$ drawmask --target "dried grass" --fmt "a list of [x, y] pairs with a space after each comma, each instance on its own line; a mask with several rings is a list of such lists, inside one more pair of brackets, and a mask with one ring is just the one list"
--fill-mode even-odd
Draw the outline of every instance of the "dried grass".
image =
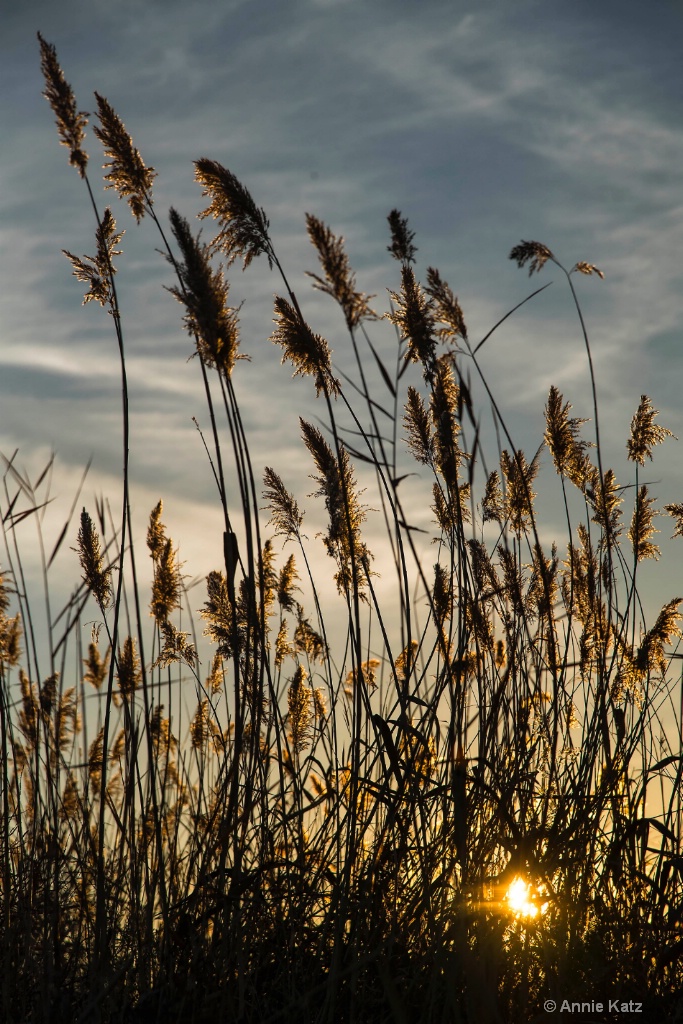
[[[536, 1019], [546, 999], [640, 1001], [652, 1022], [680, 1015], [682, 922], [680, 690], [671, 666], [681, 628], [681, 598], [667, 599], [649, 629], [640, 611], [636, 578], [643, 560], [656, 557], [654, 500], [637, 472], [670, 434], [643, 395], [626, 446], [636, 470], [631, 526], [624, 538], [621, 517], [628, 493], [602, 462], [596, 407], [594, 448], [557, 388], [549, 389], [544, 442], [531, 460], [513, 444], [481, 371], [470, 344], [460, 303], [435, 268], [421, 287], [413, 267], [417, 251], [405, 217], [392, 210], [390, 254], [401, 264], [401, 286], [385, 316], [399, 331], [392, 373], [364, 331], [371, 314], [339, 238], [312, 215], [306, 225], [325, 274], [313, 282], [337, 303], [358, 359], [359, 383], [348, 389], [335, 377], [329, 344], [308, 326], [283, 274], [264, 212], [230, 171], [205, 158], [194, 166], [220, 233], [202, 247], [177, 212], [170, 213], [178, 254], [167, 248], [186, 327], [194, 337], [212, 422], [211, 461], [225, 518], [224, 542], [200, 612], [213, 652], [204, 678], [176, 550], [163, 527], [161, 501], [149, 516], [151, 615], [143, 614], [124, 477], [124, 513], [118, 530], [83, 510], [76, 544], [83, 578], [61, 615], [48, 618], [49, 671], [41, 671], [16, 529], [40, 508], [45, 475], [34, 485], [8, 461], [2, 510], [8, 563], [0, 578], [2, 972], [0, 1016], [9, 1021], [169, 1021], [462, 1022]], [[267, 256], [289, 295], [276, 300], [276, 342], [323, 399], [328, 418], [323, 429], [300, 423], [329, 521], [322, 542], [334, 560], [337, 602], [329, 607], [319, 594], [320, 571], [297, 499], [273, 467], [265, 469], [262, 511], [236, 392], [237, 333], [225, 278], [211, 258], [219, 249], [229, 262]], [[160, 228], [151, 200], [152, 176], [113, 109], [98, 96], [108, 185]], [[374, 469], [391, 551], [378, 568], [395, 582], [400, 615], [382, 614], [361, 529], [370, 511], [361, 502], [352, 458]], [[50, 45], [40, 39], [46, 93], [73, 164], [88, 181], [81, 115]], [[70, 259], [89, 295], [112, 309], [125, 372], [112, 260], [119, 237], [110, 213], [97, 217], [97, 258]], [[554, 464], [565, 504], [567, 537], [546, 551], [539, 540], [536, 497], [543, 446]], [[431, 498], [438, 555], [425, 572], [403, 501], [416, 465]], [[486, 473], [467, 365], [480, 375], [506, 446]], [[603, 274], [583, 261], [567, 272], [547, 246], [524, 241], [510, 256], [533, 274], [551, 262], [568, 276]], [[504, 894], [516, 875], [528, 881], [538, 915], [515, 917]], [[93, 597], [101, 620], [85, 653], [78, 638]], [[286, 559], [263, 532], [261, 510], [278, 536], [298, 549]], [[221, 448], [225, 433], [236, 454], [228, 487]], [[371, 397], [365, 369], [376, 366], [380, 392]], [[683, 505], [665, 506], [682, 534]], [[366, 336], [372, 358], [363, 366], [359, 338]], [[379, 410], [391, 420], [389, 431], [377, 430]], [[402, 382], [416, 362], [423, 380]], [[67, 520], [52, 558], [74, 526]], [[593, 383], [589, 338], [580, 318]]]

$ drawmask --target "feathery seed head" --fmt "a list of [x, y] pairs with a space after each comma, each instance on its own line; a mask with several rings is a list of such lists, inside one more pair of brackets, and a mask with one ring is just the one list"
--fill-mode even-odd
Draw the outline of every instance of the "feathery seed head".
[[294, 650], [289, 643], [288, 638], [288, 628], [286, 619], [282, 618], [275, 644], [275, 656], [274, 661], [276, 669], [281, 667], [285, 658], [293, 654]]
[[648, 496], [648, 487], [644, 484], [638, 490], [630, 528], [628, 532], [628, 537], [631, 542], [637, 563], [646, 558], [658, 559], [660, 555], [660, 550], [658, 546], [651, 543], [649, 539], [653, 533], [658, 532], [652, 525], [655, 512], [652, 508], [655, 499]]
[[6, 579], [6, 574], [0, 571], [0, 662], [4, 663], [9, 666], [17, 665], [21, 654], [20, 646], [21, 632], [21, 620], [19, 614], [10, 619], [5, 616], [11, 602], [8, 595], [10, 591]]
[[675, 638], [681, 638], [683, 634], [677, 620], [683, 619], [683, 614], [677, 610], [683, 598], [676, 598], [667, 603], [660, 612], [655, 624], [645, 636], [637, 653], [635, 664], [640, 671], [644, 672], [658, 668], [663, 674], [666, 670], [667, 662], [664, 649]]
[[232, 609], [228, 593], [227, 582], [222, 572], [212, 570], [206, 578], [207, 586], [207, 600], [199, 615], [209, 623], [203, 633], [218, 645], [218, 656], [231, 658], [233, 651]]
[[4, 615], [9, 607], [10, 599], [8, 595], [10, 591], [7, 580], [6, 579], [7, 573], [0, 571], [0, 616]]
[[40, 690], [39, 700], [42, 713], [47, 718], [52, 713], [55, 701], [58, 678], [58, 674], [54, 673], [44, 681]]
[[46, 88], [43, 94], [50, 104], [55, 116], [61, 144], [70, 150], [69, 163], [78, 168], [81, 177], [85, 178], [88, 156], [82, 148], [84, 129], [87, 124], [87, 112], [78, 111], [73, 90], [66, 81], [57, 57], [54, 45], [47, 43], [39, 32], [37, 33], [41, 52], [41, 68], [46, 84]]
[[298, 621], [294, 636], [294, 647], [296, 652], [306, 654], [309, 659], [322, 662], [328, 654], [328, 648], [324, 639], [310, 624], [303, 614], [303, 608], [297, 604], [297, 615]]
[[109, 183], [105, 188], [115, 188], [120, 198], [126, 198], [132, 213], [138, 224], [146, 211], [146, 205], [152, 206], [152, 186], [156, 173], [152, 167], [146, 167], [122, 121], [106, 99], [95, 91], [98, 108], [98, 115], [101, 127], [93, 127], [94, 133], [103, 146], [108, 162], [103, 166], [112, 168], [104, 177]]
[[307, 213], [306, 220], [309, 237], [317, 251], [326, 279], [309, 272], [305, 273], [315, 281], [314, 287], [334, 297], [341, 307], [350, 331], [364, 319], [377, 319], [376, 314], [369, 308], [369, 298], [374, 298], [355, 291], [355, 278], [343, 246], [344, 238], [335, 236], [325, 224], [312, 215]]
[[412, 640], [410, 644], [406, 646], [396, 659], [394, 667], [400, 681], [407, 681], [410, 677], [413, 670], [418, 644], [416, 640]]
[[36, 687], [25, 674], [24, 670], [19, 668], [19, 678], [22, 695], [22, 707], [19, 714], [19, 728], [31, 748], [35, 746], [37, 739], [37, 730], [40, 707]]
[[142, 677], [141, 672], [139, 658], [137, 654], [135, 640], [130, 636], [125, 639], [123, 648], [119, 650], [117, 678], [120, 692], [125, 697], [132, 695], [138, 687]]
[[510, 253], [509, 258], [516, 261], [519, 268], [523, 267], [529, 262], [529, 277], [535, 272], [539, 272], [549, 259], [554, 259], [553, 253], [544, 244], [534, 241], [526, 241], [522, 240], [520, 244], [512, 249]]
[[427, 465], [434, 465], [434, 442], [432, 437], [430, 420], [422, 398], [413, 386], [409, 386], [403, 421], [407, 436], [406, 440], [409, 448], [416, 459], [421, 463]]
[[150, 518], [147, 533], [147, 545], [151, 553], [153, 560], [157, 560], [161, 555], [165, 540], [165, 527], [161, 521], [161, 517], [163, 510], [163, 502], [161, 498], [150, 514]]
[[400, 329], [401, 341], [407, 341], [409, 346], [405, 358], [406, 362], [422, 362], [424, 380], [432, 384], [436, 368], [435, 345], [435, 321], [431, 301], [426, 296], [416, 279], [412, 268], [405, 262], [401, 270], [402, 284], [400, 293], [390, 291], [390, 295], [397, 307], [396, 312], [387, 312], [384, 317]]
[[476, 538], [470, 538], [467, 543], [470, 554], [472, 573], [476, 587], [476, 592], [483, 603], [497, 594], [500, 590], [500, 583], [494, 566], [484, 544]]
[[569, 402], [563, 405], [563, 396], [553, 384], [550, 389], [548, 400], [545, 410], [546, 428], [544, 439], [551, 453], [557, 471], [560, 476], [566, 476], [581, 490], [589, 483], [595, 485], [595, 471], [586, 454], [586, 450], [591, 444], [579, 438], [579, 428], [587, 419], [569, 417], [569, 411], [572, 407]]
[[432, 592], [432, 602], [437, 623], [441, 629], [444, 623], [451, 615], [453, 596], [452, 577], [440, 563], [434, 564], [434, 582]]
[[340, 392], [340, 382], [332, 376], [330, 357], [331, 353], [328, 343], [320, 336], [314, 333], [295, 308], [282, 297], [275, 296], [275, 322], [277, 326], [270, 339], [273, 343], [281, 345], [285, 351], [281, 362], [289, 360], [295, 367], [294, 377], [301, 375], [310, 375], [314, 377], [317, 396], [322, 391], [337, 396]]
[[540, 448], [534, 457], [531, 464], [527, 463], [525, 454], [519, 449], [514, 457], [510, 457], [506, 449], [502, 451], [500, 460], [501, 468], [507, 485], [506, 500], [506, 514], [510, 521], [510, 525], [514, 532], [520, 533], [529, 528], [533, 511], [533, 500], [537, 494], [532, 490], [531, 485], [539, 470]]
[[271, 467], [266, 467], [264, 474], [264, 483], [267, 489], [263, 491], [263, 497], [268, 503], [268, 509], [272, 515], [269, 524], [275, 525], [277, 534], [284, 534], [287, 539], [297, 538], [303, 521], [303, 516], [300, 512], [297, 503], [293, 497], [286, 489], [283, 482], [277, 473]]
[[195, 170], [195, 179], [203, 188], [202, 196], [210, 196], [210, 205], [198, 215], [203, 219], [210, 216], [218, 221], [221, 229], [211, 245], [211, 251], [222, 250], [230, 266], [238, 256], [243, 257], [243, 270], [249, 265], [253, 258], [265, 252], [271, 270], [273, 265], [273, 249], [268, 233], [269, 223], [263, 210], [258, 208], [248, 191], [231, 172], [215, 161], [203, 158], [194, 162]]
[[236, 360], [249, 357], [238, 353], [239, 341], [238, 314], [240, 307], [233, 308], [228, 305], [229, 285], [220, 266], [216, 271], [211, 267], [208, 247], [193, 237], [187, 221], [171, 208], [169, 215], [172, 231], [180, 248], [182, 259], [177, 268], [181, 281], [181, 288], [173, 286], [167, 289], [187, 309], [183, 321], [189, 334], [196, 337], [197, 351], [203, 363], [230, 378]]
[[313, 691], [313, 696], [314, 712], [316, 720], [320, 722], [324, 721], [327, 714], [327, 709], [325, 697], [322, 688], [316, 687]]
[[83, 574], [83, 579], [89, 591], [94, 595], [101, 610], [107, 607], [111, 598], [111, 568], [104, 568], [104, 560], [100, 548], [99, 536], [88, 513], [84, 508], [81, 514], [81, 524], [78, 535], [78, 552]]
[[279, 605], [283, 611], [293, 611], [295, 606], [293, 595], [294, 591], [301, 589], [295, 586], [295, 580], [300, 578], [296, 570], [295, 559], [293, 553], [289, 558], [280, 572], [277, 588], [277, 596]]
[[21, 656], [21, 649], [20, 642], [22, 634], [21, 620], [20, 613], [9, 619], [0, 611], [0, 662], [8, 666], [16, 666]]
[[501, 526], [505, 518], [505, 501], [502, 490], [500, 476], [498, 472], [494, 470], [489, 475], [486, 482], [484, 495], [481, 502], [482, 513], [484, 522], [491, 521], [495, 521]]
[[605, 473], [602, 483], [600, 483], [599, 474], [595, 474], [594, 483], [586, 487], [585, 492], [594, 512], [592, 520], [602, 527], [604, 532], [615, 538], [622, 532], [619, 523], [621, 515], [620, 505], [622, 504], [621, 489], [618, 484], [613, 470], [609, 469]]
[[113, 305], [114, 298], [113, 287], [113, 275], [117, 272], [112, 259], [123, 251], [115, 248], [125, 232], [116, 233], [116, 223], [108, 206], [96, 230], [97, 253], [95, 257], [84, 256], [80, 258], [65, 250], [61, 250], [71, 262], [76, 279], [89, 285], [88, 292], [84, 295], [83, 306], [92, 301], [98, 301], [102, 306]]
[[274, 566], [275, 560], [275, 553], [270, 538], [265, 543], [261, 555], [261, 563], [259, 567], [259, 587], [262, 597], [264, 615], [267, 620], [271, 612], [275, 601], [279, 578]]
[[360, 503], [353, 469], [346, 449], [341, 445], [339, 459], [334, 454], [319, 430], [301, 418], [300, 423], [305, 444], [312, 455], [320, 474], [312, 477], [320, 486], [316, 494], [324, 497], [329, 516], [329, 529], [324, 541], [329, 555], [336, 559], [339, 569], [335, 576], [339, 592], [346, 593], [353, 583], [353, 568], [354, 558], [357, 570], [355, 583], [363, 599], [366, 582], [365, 576], [360, 573], [361, 566], [366, 568], [372, 556], [361, 539], [360, 526], [366, 516], [366, 508]]
[[213, 696], [220, 692], [223, 686], [223, 682], [222, 659], [220, 654], [215, 654], [212, 660], [210, 671], [205, 683], [205, 689]]
[[459, 390], [452, 371], [448, 356], [445, 355], [436, 360], [436, 371], [430, 399], [430, 407], [434, 429], [434, 452], [436, 466], [450, 489], [457, 485], [458, 470], [462, 460], [469, 457], [459, 448], [458, 441], [460, 427], [456, 420], [458, 404]]
[[356, 669], [351, 669], [347, 674], [344, 687], [347, 697], [351, 698], [353, 694], [353, 687], [360, 681], [366, 686], [368, 690], [374, 690], [377, 686], [377, 669], [381, 663], [379, 659], [372, 658], [361, 663], [360, 667]]
[[89, 748], [88, 759], [88, 773], [91, 792], [95, 795], [99, 790], [104, 757], [103, 741], [104, 739], [104, 726], [102, 726]]
[[208, 698], [205, 698], [197, 704], [196, 711], [190, 726], [191, 745], [193, 749], [198, 750], [202, 749], [206, 742], [209, 736], [209, 731], [208, 722], [209, 718], [208, 711]]
[[683, 503], [672, 503], [664, 506], [664, 510], [673, 518], [677, 520], [675, 531], [671, 538], [673, 539], [677, 536], [683, 536]]
[[75, 820], [80, 806], [80, 801], [76, 779], [71, 771], [69, 771], [62, 796], [59, 809], [59, 817], [61, 821]]
[[570, 273], [577, 271], [584, 275], [589, 276], [595, 274], [601, 278], [599, 279], [604, 279], [604, 273], [594, 265], [583, 261], [580, 261], [575, 264]]
[[453, 339], [459, 336], [465, 339], [467, 338], [467, 331], [462, 310], [458, 301], [448, 284], [442, 280], [437, 269], [428, 266], [427, 273], [427, 284], [425, 291], [432, 299], [437, 321], [445, 325], [438, 329], [436, 333], [442, 340]]
[[403, 218], [398, 210], [394, 208], [388, 216], [388, 220], [391, 234], [392, 244], [386, 248], [396, 260], [405, 264], [415, 261], [415, 256], [417, 249], [412, 243], [414, 232], [409, 231], [407, 218]]
[[311, 710], [312, 690], [305, 684], [306, 672], [302, 665], [298, 665], [294, 676], [288, 689], [288, 700], [289, 722], [293, 747], [296, 752], [303, 750], [307, 743], [311, 716]]
[[102, 660], [98, 646], [94, 643], [90, 643], [88, 649], [88, 656], [83, 662], [86, 668], [83, 681], [87, 682], [96, 689], [100, 689], [106, 677], [109, 658], [109, 649]]
[[652, 448], [656, 445], [662, 443], [666, 437], [676, 438], [670, 430], [654, 423], [654, 419], [658, 414], [658, 410], [654, 409], [648, 396], [642, 394], [640, 404], [631, 422], [631, 432], [627, 444], [628, 459], [644, 466], [646, 456], [652, 461]]
[[75, 688], [71, 687], [64, 692], [58, 702], [56, 715], [55, 738], [56, 754], [64, 753], [70, 741], [81, 729], [81, 722], [79, 714]]
[[471, 521], [471, 515], [469, 504], [471, 491], [469, 483], [464, 483], [447, 489], [447, 494], [445, 494], [440, 484], [435, 481], [432, 488], [434, 503], [431, 507], [440, 528], [447, 536], [455, 536], [462, 523], [467, 523]]
[[180, 606], [181, 576], [176, 552], [172, 546], [172, 542], [170, 538], [164, 540], [159, 556], [155, 561], [153, 582], [152, 586], [151, 613], [158, 624], [166, 622], [171, 612]]
[[164, 639], [164, 645], [159, 655], [152, 665], [153, 669], [159, 667], [164, 668], [173, 663], [184, 662], [193, 669], [197, 667], [199, 659], [194, 645], [188, 642], [189, 633], [179, 630], [166, 619], [157, 620]]

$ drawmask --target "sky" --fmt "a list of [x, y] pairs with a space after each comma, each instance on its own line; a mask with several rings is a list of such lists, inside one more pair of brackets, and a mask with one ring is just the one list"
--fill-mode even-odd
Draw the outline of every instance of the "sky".
[[[590, 382], [581, 328], [563, 274], [550, 265], [531, 280], [507, 256], [520, 239], [540, 240], [568, 269], [581, 259], [599, 267], [606, 277], [575, 280], [594, 355], [605, 462], [625, 485], [635, 480], [624, 446], [641, 394], [649, 394], [663, 424], [683, 439], [682, 402], [683, 76], [678, 43], [683, 34], [683, 7], [671, 3], [589, 2], [386, 0], [229, 0], [212, 2], [64, 0], [59, 5], [36, 0], [4, 11], [0, 47], [0, 261], [0, 450], [34, 479], [55, 451], [51, 506], [43, 520], [48, 543], [59, 535], [88, 459], [92, 459], [82, 501], [94, 510], [94, 493], [120, 502], [121, 426], [118, 355], [109, 317], [95, 302], [81, 309], [82, 291], [61, 251], [93, 253], [94, 224], [83, 182], [69, 164], [44, 97], [36, 31], [52, 43], [81, 110], [94, 110], [94, 89], [107, 98], [124, 121], [146, 163], [156, 168], [155, 207], [163, 220], [172, 205], [193, 223], [203, 204], [191, 161], [203, 156], [220, 161], [242, 181], [270, 220], [271, 238], [308, 321], [331, 344], [334, 365], [349, 371], [352, 358], [341, 312], [328, 297], [312, 290], [305, 272], [320, 270], [304, 226], [310, 212], [343, 236], [359, 287], [382, 314], [400, 283], [400, 267], [388, 254], [388, 212], [397, 207], [415, 233], [418, 279], [434, 265], [458, 295], [474, 343], [537, 286], [554, 283], [496, 330], [479, 354], [484, 373], [517, 446], [532, 454], [542, 438], [548, 388], [556, 383], [577, 416], [592, 417]], [[139, 227], [113, 192], [97, 192], [125, 231], [117, 263], [131, 396], [131, 468], [134, 515], [140, 545], [150, 509], [164, 497], [164, 518], [193, 580], [220, 566], [222, 521], [210, 469], [191, 417], [208, 427], [201, 377], [176, 301], [163, 288], [174, 284], [148, 217]], [[271, 342], [273, 299], [284, 287], [264, 260], [230, 269], [230, 302], [241, 307], [241, 348], [252, 360], [237, 363], [234, 378], [258, 470], [273, 465], [310, 514], [308, 537], [322, 560], [323, 515], [308, 476], [314, 469], [300, 439], [297, 416], [324, 417], [310, 380], [294, 380]], [[650, 617], [683, 589], [683, 540], [669, 542], [674, 523], [662, 518], [658, 538], [664, 557], [643, 569], [641, 580]], [[681, 444], [668, 439], [641, 475], [661, 505], [683, 501]], [[561, 510], [547, 455], [544, 541], [563, 535]], [[410, 480], [404, 501], [418, 523], [429, 518], [426, 479]], [[395, 335], [388, 323], [368, 328], [378, 350], [389, 362], [395, 358]], [[93, 182], [102, 159], [90, 128], [85, 142]], [[371, 549], [379, 525], [367, 524]], [[369, 480], [366, 503], [377, 508]]]

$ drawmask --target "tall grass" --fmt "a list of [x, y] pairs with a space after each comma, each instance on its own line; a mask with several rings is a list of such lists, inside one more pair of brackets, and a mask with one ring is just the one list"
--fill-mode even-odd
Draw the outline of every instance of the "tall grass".
[[[0, 586], [2, 972], [0, 1018], [14, 1022], [473, 1022], [559, 1020], [562, 1001], [594, 1003], [572, 1019], [604, 1019], [608, 1002], [642, 1004], [644, 1021], [683, 1019], [680, 694], [670, 648], [680, 636], [680, 597], [665, 601], [653, 624], [646, 625], [636, 586], [640, 563], [656, 556], [653, 501], [638, 472], [666, 436], [648, 396], [641, 397], [627, 441], [632, 493], [603, 464], [590, 342], [574, 287], [576, 275], [603, 275], [584, 261], [567, 271], [545, 245], [523, 241], [510, 256], [533, 274], [550, 261], [564, 271], [576, 305], [594, 398], [593, 442], [555, 386], [547, 396], [545, 435], [531, 458], [515, 446], [481, 368], [472, 342], [459, 301], [434, 267], [418, 282], [412, 231], [398, 210], [389, 214], [389, 252], [401, 269], [385, 318], [396, 328], [396, 359], [388, 366], [367, 328], [378, 317], [357, 285], [340, 238], [312, 214], [305, 225], [321, 266], [312, 283], [339, 304], [357, 366], [355, 380], [333, 367], [329, 345], [306, 321], [275, 248], [266, 215], [232, 173], [211, 159], [196, 160], [195, 174], [219, 233], [205, 245], [175, 209], [166, 233], [153, 203], [154, 178], [109, 102], [97, 94], [97, 135], [105, 150], [108, 186], [159, 231], [185, 327], [194, 340], [212, 431], [205, 441], [224, 521], [224, 542], [199, 611], [214, 653], [203, 670], [176, 549], [164, 526], [162, 502], [151, 511], [146, 539], [154, 582], [143, 598], [132, 524], [125, 330], [114, 281], [121, 236], [110, 209], [100, 209], [88, 176], [85, 125], [52, 46], [39, 37], [48, 100], [71, 161], [85, 183], [96, 222], [96, 256], [69, 259], [86, 297], [110, 312], [121, 365], [123, 473], [119, 518], [102, 499], [74, 521], [79, 496], [52, 552], [45, 552], [41, 526], [51, 466], [33, 482], [6, 458], [2, 511], [6, 563]], [[322, 429], [302, 418], [301, 433], [328, 519], [323, 539], [338, 598], [329, 603], [297, 499], [275, 467], [255, 468], [239, 405], [240, 324], [218, 256], [229, 266], [263, 257], [282, 282], [272, 339], [298, 375], [312, 378], [325, 420]], [[35, 517], [43, 560], [49, 665], [42, 660], [16, 527]], [[554, 463], [567, 521], [564, 542], [544, 550], [533, 491], [542, 456]], [[66, 540], [76, 546], [82, 577], [60, 614], [52, 613], [48, 570]], [[428, 563], [406, 506], [409, 475], [428, 480], [436, 543]], [[379, 565], [363, 536], [368, 515], [353, 463], [373, 474], [389, 552]], [[472, 375], [489, 397], [500, 449], [487, 461]], [[383, 610], [375, 580], [395, 576], [398, 616]], [[184, 723], [176, 684], [193, 679], [197, 705]], [[683, 505], [668, 505], [677, 534], [683, 534]], [[85, 650], [83, 624], [98, 619]], [[628, 529], [621, 506], [635, 495]]]

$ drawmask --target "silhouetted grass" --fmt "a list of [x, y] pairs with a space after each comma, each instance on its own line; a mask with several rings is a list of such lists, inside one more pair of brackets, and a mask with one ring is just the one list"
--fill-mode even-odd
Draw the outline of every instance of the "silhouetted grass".
[[[205, 387], [212, 433], [207, 445], [224, 519], [224, 541], [200, 611], [214, 659], [201, 670], [192, 627], [181, 629], [188, 604], [175, 547], [164, 526], [162, 502], [151, 511], [146, 541], [153, 568], [152, 594], [143, 603], [131, 526], [125, 345], [114, 274], [120, 236], [110, 210], [100, 211], [88, 180], [84, 125], [52, 47], [40, 38], [47, 93], [72, 162], [87, 185], [97, 223], [95, 257], [68, 257], [87, 294], [112, 314], [122, 371], [124, 470], [120, 519], [115, 524], [104, 501], [66, 523], [53, 552], [43, 554], [50, 666], [40, 659], [15, 527], [42, 507], [49, 466], [34, 484], [6, 459], [3, 517], [6, 568], [0, 584], [0, 741], [2, 745], [2, 901], [0, 1018], [14, 1022], [394, 1022], [398, 1024], [559, 1020], [562, 1001], [643, 1003], [642, 1021], [683, 1020], [680, 690], [672, 675], [671, 646], [680, 636], [680, 598], [666, 599], [653, 625], [645, 625], [636, 587], [639, 564], [655, 555], [652, 500], [638, 473], [667, 434], [646, 395], [638, 406], [627, 442], [635, 495], [629, 527], [623, 519], [624, 490], [603, 462], [590, 343], [573, 284], [576, 274], [603, 275], [585, 261], [566, 271], [547, 246], [523, 241], [510, 255], [533, 274], [550, 261], [566, 274], [579, 316], [593, 388], [595, 443], [590, 445], [558, 389], [549, 389], [545, 436], [531, 459], [515, 446], [482, 372], [458, 299], [434, 267], [418, 282], [412, 233], [399, 211], [391, 212], [389, 253], [400, 265], [400, 285], [385, 316], [396, 328], [396, 361], [386, 366], [365, 326], [378, 317], [357, 287], [340, 238], [311, 214], [306, 227], [322, 267], [313, 284], [339, 303], [357, 362], [355, 381], [333, 368], [329, 344], [305, 320], [273, 244], [268, 218], [233, 174], [211, 159], [196, 160], [196, 177], [219, 231], [210, 246], [200, 242], [178, 211], [170, 211], [171, 245], [152, 205], [153, 178], [112, 107], [98, 94], [98, 135], [108, 161], [106, 178], [138, 220], [151, 216], [161, 235]], [[313, 559], [297, 498], [274, 466], [257, 479], [239, 406], [240, 327], [218, 255], [228, 264], [265, 257], [282, 279], [272, 338], [299, 375], [311, 377], [326, 417], [323, 429], [301, 419], [301, 434], [328, 518], [324, 536], [339, 599], [327, 609], [318, 591], [323, 566]], [[568, 529], [562, 548], [541, 546], [533, 489], [544, 447], [557, 469]], [[404, 505], [407, 474], [418, 468], [428, 484], [437, 545], [427, 565]], [[354, 462], [374, 471], [391, 556], [377, 565], [363, 535], [369, 509], [361, 499]], [[50, 612], [48, 569], [66, 539], [76, 545], [83, 577], [59, 616]], [[501, 446], [490, 463], [483, 449], [471, 373], [488, 393]], [[399, 616], [384, 614], [373, 580], [394, 574]], [[194, 679], [197, 700], [191, 721], [183, 723], [177, 696], [178, 679]], [[86, 651], [80, 641], [94, 600], [100, 622]], [[683, 505], [669, 505], [677, 534], [683, 534]], [[571, 1019], [610, 1019], [606, 1011], [576, 1012]], [[369, 392], [370, 368], [381, 376], [381, 392]], [[293, 546], [279, 555], [275, 537]]]

